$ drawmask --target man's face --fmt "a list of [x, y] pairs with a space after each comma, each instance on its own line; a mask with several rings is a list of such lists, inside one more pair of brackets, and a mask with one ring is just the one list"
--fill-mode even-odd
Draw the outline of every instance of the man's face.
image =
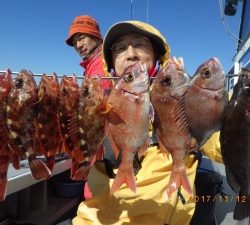
[[148, 69], [152, 68], [155, 64], [155, 54], [151, 41], [146, 37], [142, 35], [134, 33], [130, 33], [132, 34], [128, 34], [121, 37], [113, 44], [112, 48], [112, 52], [113, 66], [117, 76], [123, 75], [122, 74], [124, 70], [124, 69], [131, 65], [136, 63], [137, 62], [141, 60], [142, 64], [146, 64], [147, 69]]
[[73, 37], [73, 41], [74, 47], [78, 54], [83, 58], [85, 58], [85, 57], [100, 41], [99, 39], [92, 37], [86, 34], [78, 33]]

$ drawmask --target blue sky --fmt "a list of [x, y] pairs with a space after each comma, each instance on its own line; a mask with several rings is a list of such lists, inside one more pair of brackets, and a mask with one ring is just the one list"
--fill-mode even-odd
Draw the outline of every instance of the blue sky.
[[[1, 10], [0, 17], [0, 70], [10, 69], [17, 72], [22, 69], [26, 69], [30, 70], [34, 73], [53, 73], [70, 75], [73, 73], [81, 75], [83, 71], [79, 65], [80, 59], [74, 50], [65, 44], [65, 40], [68, 34], [69, 27], [74, 17], [80, 15], [89, 14], [98, 20], [100, 25], [103, 36], [111, 25], [118, 21], [131, 19], [131, 0], [44, 0], [40, 1], [30, 0], [0, 0], [0, 6]], [[166, 0], [133, 0], [133, 9], [132, 18], [140, 21], [148, 22], [158, 28], [166, 38], [171, 48], [171, 55], [184, 58], [185, 66], [188, 73], [193, 74], [201, 63], [214, 56], [220, 60], [226, 73], [230, 69], [233, 64], [232, 59], [236, 52], [236, 43], [234, 40], [224, 28], [221, 18], [219, 0], [176, 0], [172, 1]], [[239, 15], [241, 11], [241, 2], [239, 6], [236, 16], [230, 17], [226, 16], [225, 20], [228, 24], [234, 35], [238, 35], [240, 23]], [[221, 0], [223, 5], [225, 0]]]

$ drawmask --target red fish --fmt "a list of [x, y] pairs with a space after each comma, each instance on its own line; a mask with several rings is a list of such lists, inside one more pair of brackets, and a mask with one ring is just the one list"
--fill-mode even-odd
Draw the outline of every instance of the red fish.
[[[29, 164], [33, 177], [38, 180], [47, 178], [51, 172], [42, 161], [36, 159], [36, 155], [40, 153], [37, 147], [35, 132], [35, 125], [34, 121], [38, 98], [37, 97], [37, 87], [32, 73], [22, 69], [14, 81], [14, 85], [10, 92], [8, 97], [7, 114], [7, 123], [10, 136], [10, 147], [13, 151], [15, 155], [19, 158], [23, 157], [28, 158]], [[18, 169], [20, 166], [19, 161], [13, 162], [13, 166]]]
[[222, 116], [224, 112], [225, 107], [228, 102], [228, 94], [225, 87], [225, 78], [221, 64], [217, 58], [212, 58], [199, 66], [195, 74], [190, 83], [190, 86], [185, 96], [185, 101], [184, 99], [186, 115], [189, 129], [194, 138], [197, 139], [199, 146], [202, 146], [206, 141], [214, 132], [219, 130], [221, 126], [222, 120]]
[[11, 158], [11, 150], [10, 150], [8, 145], [9, 141], [9, 137], [6, 133], [7, 127], [7, 118], [6, 111], [7, 101], [8, 95], [13, 85], [13, 80], [11, 75], [11, 71], [9, 69], [4, 73], [0, 73], [0, 144], [1, 142], [0, 149], [0, 201], [4, 200], [6, 196], [7, 186], [7, 174], [8, 168]]
[[38, 114], [36, 120], [36, 132], [40, 150], [47, 159], [47, 165], [52, 172], [54, 166], [55, 160], [55, 156], [59, 151], [60, 146], [61, 142], [61, 138], [59, 122], [59, 85], [56, 74], [51, 75], [53, 76], [48, 76], [44, 74], [41, 79], [38, 88]]
[[221, 151], [226, 170], [226, 174], [227, 180], [230, 186], [237, 194], [237, 199], [233, 217], [236, 220], [242, 220], [250, 216], [250, 146], [250, 70], [243, 68], [241, 72], [237, 83], [234, 87], [232, 96], [226, 108], [221, 129], [220, 137]]
[[79, 180], [86, 179], [88, 175], [89, 171], [91, 167], [95, 161], [98, 154], [103, 155], [103, 152], [97, 152], [103, 150], [100, 148], [105, 136], [105, 113], [104, 94], [100, 84], [100, 79], [91, 77], [85, 77], [80, 89], [80, 94], [79, 103], [75, 114], [70, 123], [70, 137], [72, 138], [75, 147], [71, 154], [73, 158], [78, 164], [78, 168], [74, 175], [73, 174], [73, 179]]
[[185, 74], [182, 62], [175, 59], [170, 59], [166, 65], [161, 69], [157, 75], [155, 82], [151, 91], [151, 101], [156, 114], [154, 124], [158, 141], [160, 145], [160, 149], [168, 155], [169, 151], [173, 160], [172, 170], [167, 190], [168, 197], [181, 186], [192, 196], [192, 189], [187, 177], [184, 161], [184, 157], [190, 148], [192, 143], [192, 138], [188, 130], [183, 103], [183, 97], [187, 90], [189, 85], [189, 78]]
[[134, 177], [133, 164], [133, 158], [138, 151], [141, 156], [151, 142], [148, 134], [149, 128], [150, 117], [152, 117], [152, 109], [149, 96], [149, 80], [147, 71], [141, 63], [137, 63], [128, 67], [114, 85], [108, 98], [107, 104], [110, 108], [108, 115], [108, 137], [115, 155], [117, 158], [120, 152], [122, 157], [114, 182], [113, 182], [110, 192], [112, 195], [122, 184], [126, 183], [129, 188], [136, 193], [136, 185]]
[[72, 162], [71, 177], [73, 178], [75, 173], [78, 168], [78, 163], [75, 158], [76, 157], [77, 159], [77, 155], [81, 154], [81, 152], [79, 148], [76, 149], [75, 152], [73, 151], [75, 148], [74, 143], [69, 134], [69, 121], [71, 121], [74, 114], [77, 110], [77, 108], [79, 100], [79, 88], [75, 74], [71, 77], [63, 76], [63, 77], [60, 83], [59, 90], [59, 107], [60, 121], [61, 133], [63, 141], [63, 148], [68, 155], [68, 156], [72, 158]]

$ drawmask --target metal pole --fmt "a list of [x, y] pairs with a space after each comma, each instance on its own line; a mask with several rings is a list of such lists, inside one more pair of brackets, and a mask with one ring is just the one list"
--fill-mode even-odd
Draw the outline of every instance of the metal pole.
[[[240, 75], [238, 74], [224, 74], [226, 78], [227, 77], [237, 77]], [[120, 77], [99, 77], [97, 78], [104, 79], [117, 79]], [[45, 74], [43, 73], [44, 74], [37, 73], [32, 73], [34, 76], [41, 77]], [[63, 76], [72, 77], [73, 77], [73, 75], [57, 75], [58, 78], [63, 78]], [[84, 79], [84, 76], [75, 76], [76, 78], [80, 79]], [[20, 73], [18, 72], [11, 72], [11, 74], [17, 75]], [[151, 79], [155, 79], [157, 77], [148, 77]], [[6, 73], [6, 71], [0, 71], [0, 73]], [[48, 76], [50, 76], [49, 74]]]
[[[43, 74], [37, 73], [33, 73], [32, 72], [33, 76], [37, 77], [41, 77], [45, 74], [43, 72]], [[118, 77], [101, 77], [97, 76], [101, 79], [118, 79]], [[73, 77], [73, 75], [57, 75], [58, 78], [63, 78], [63, 76], [72, 77]], [[75, 76], [77, 79], [84, 79], [84, 76]], [[20, 72], [11, 72], [11, 74], [16, 75], [20, 74], [18, 73]], [[0, 73], [6, 73], [6, 71], [0, 71]], [[48, 75], [46, 74], [47, 76], [51, 76], [53, 75]]]
[[130, 18], [132, 21], [133, 17], [133, 4], [132, 0], [131, 1], [131, 5], [130, 9], [131, 7], [131, 13]]
[[147, 0], [147, 5], [146, 18], [147, 24], [149, 21], [149, 0]]

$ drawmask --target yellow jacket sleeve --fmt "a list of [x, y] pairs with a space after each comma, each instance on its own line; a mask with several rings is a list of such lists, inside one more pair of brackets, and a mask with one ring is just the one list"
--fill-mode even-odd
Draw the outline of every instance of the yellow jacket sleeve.
[[[106, 175], [103, 163], [96, 163], [92, 169], [89, 176], [88, 183], [89, 187], [93, 194], [93, 198], [85, 201], [80, 204], [78, 208], [77, 215], [73, 220], [73, 225], [83, 225], [81, 224], [94, 225], [108, 224], [121, 225], [127, 224], [134, 225], [153, 225], [161, 225], [165, 224], [174, 225], [187, 225], [189, 224], [195, 209], [195, 201], [181, 187], [181, 192], [187, 203], [183, 204], [175, 191], [170, 198], [166, 194], [166, 189], [170, 176], [172, 165], [172, 159], [170, 155], [167, 156], [162, 154], [156, 147], [152, 147], [147, 150], [144, 159], [142, 163], [141, 168], [136, 176], [137, 191], [134, 194], [125, 184], [110, 197], [110, 188], [113, 182], [113, 179], [109, 179]], [[187, 155], [185, 159], [186, 169], [189, 181], [193, 189], [197, 165], [197, 161], [194, 155]]]
[[221, 152], [221, 148], [219, 139], [220, 135], [220, 134], [219, 130], [218, 132], [214, 133], [200, 149], [202, 152], [212, 160], [217, 161], [215, 162], [223, 163]]

